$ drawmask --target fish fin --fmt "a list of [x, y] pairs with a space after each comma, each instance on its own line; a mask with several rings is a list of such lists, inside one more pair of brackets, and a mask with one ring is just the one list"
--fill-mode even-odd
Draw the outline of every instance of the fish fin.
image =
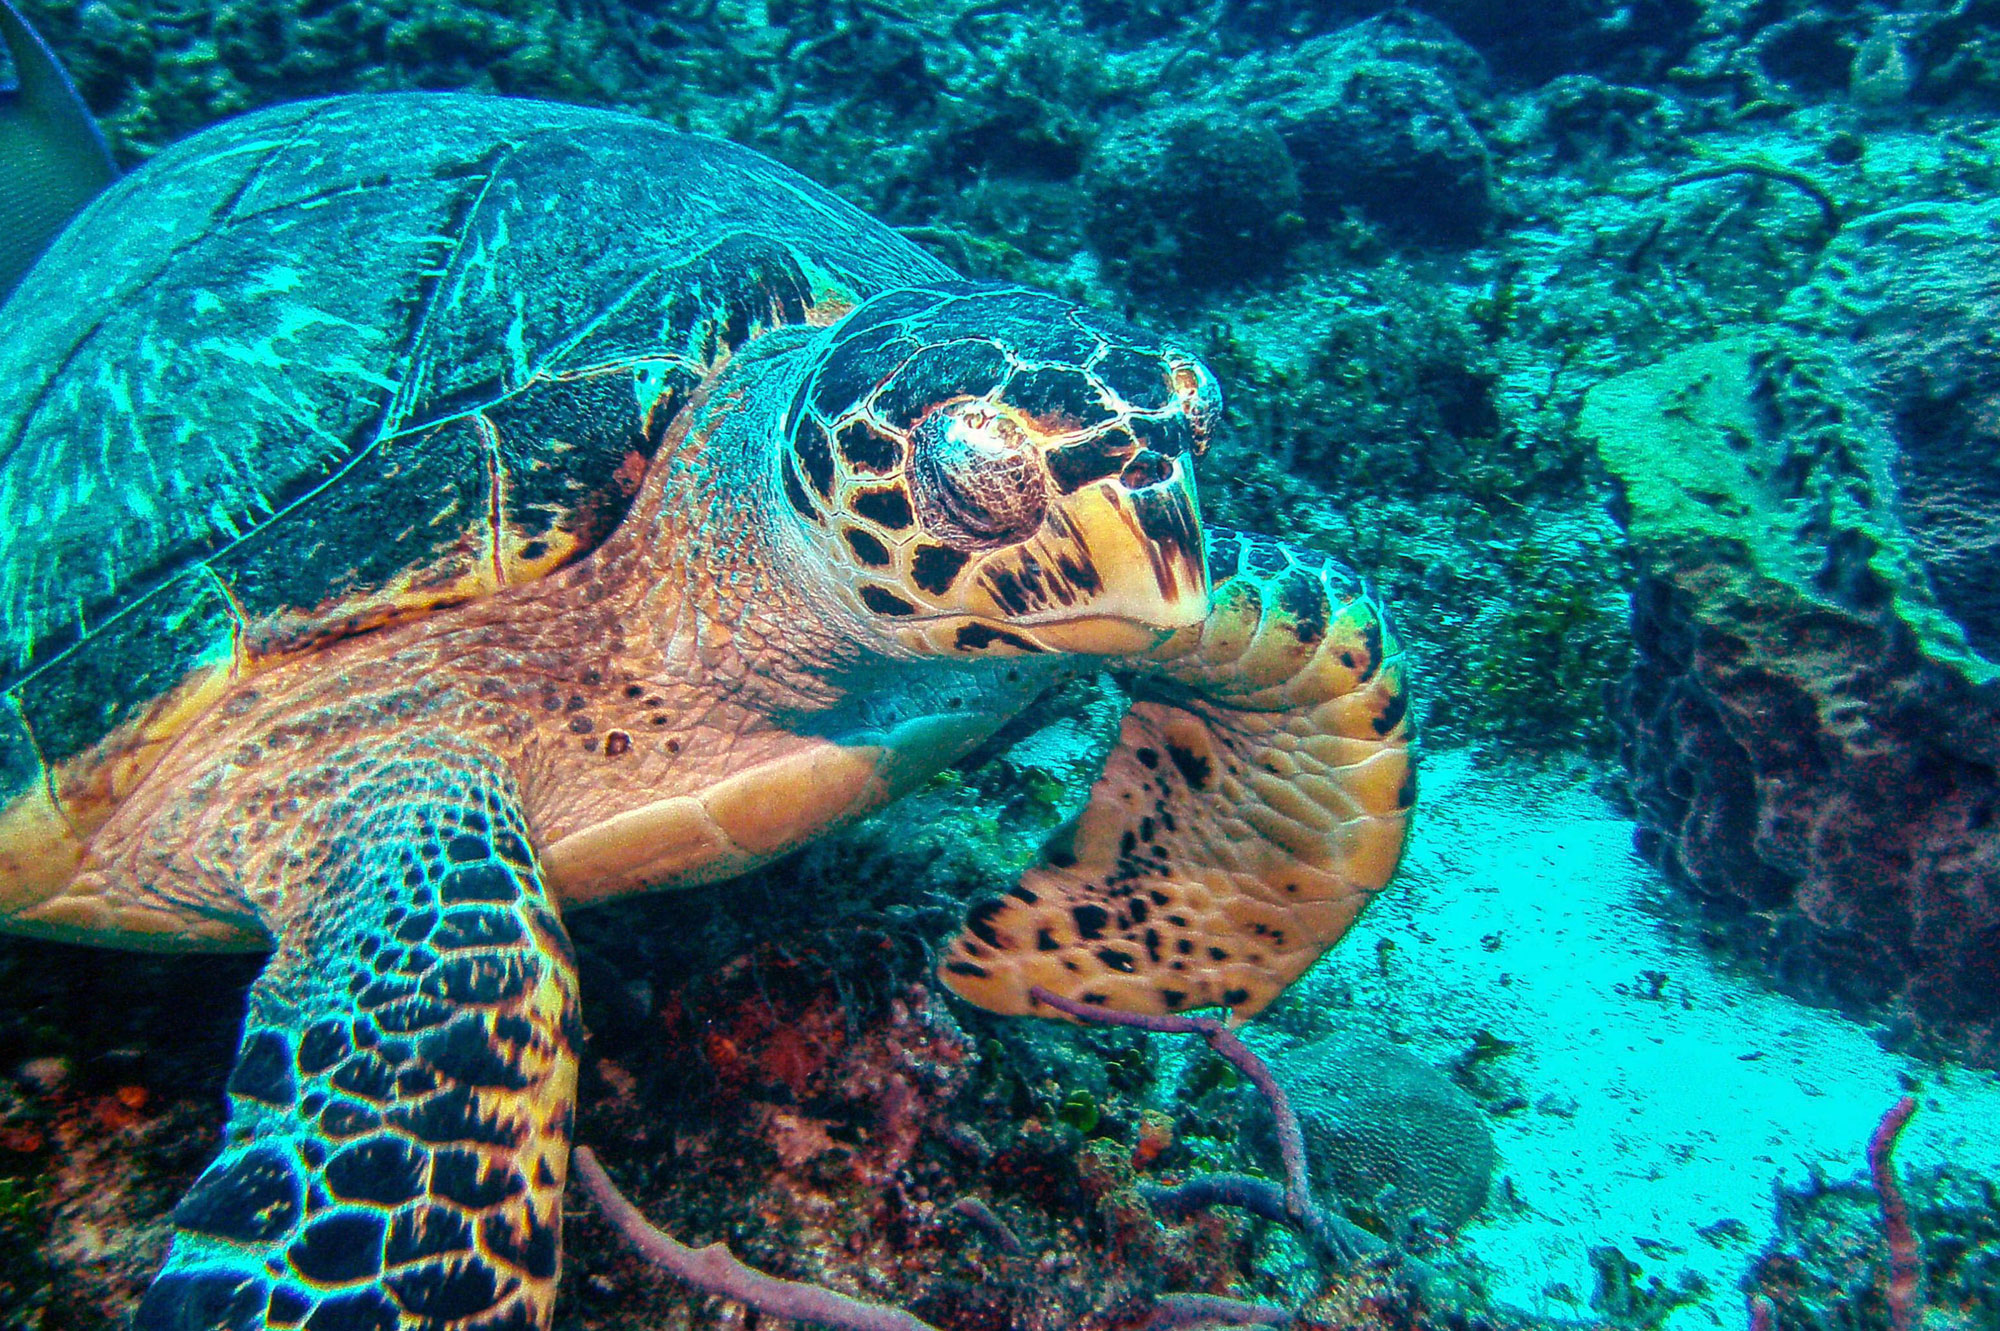
[[0, 96], [0, 300], [6, 297], [78, 210], [115, 178], [116, 172], [107, 146], [95, 122], [55, 56], [8, 0], [0, 0], [0, 33], [16, 71], [16, 88]]

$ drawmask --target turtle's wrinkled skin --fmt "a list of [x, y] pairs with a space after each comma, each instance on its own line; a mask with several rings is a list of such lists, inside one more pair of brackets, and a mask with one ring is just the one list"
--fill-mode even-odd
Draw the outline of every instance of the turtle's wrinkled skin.
[[464, 96], [390, 96], [290, 105], [221, 126], [166, 152], [88, 207], [0, 311], [0, 684], [0, 925], [24, 933], [136, 947], [275, 949], [252, 993], [222, 1152], [175, 1211], [176, 1240], [138, 1318], [142, 1327], [546, 1327], [552, 1309], [579, 1040], [574, 969], [561, 910], [621, 893], [725, 879], [891, 801], [971, 749], [1066, 672], [1117, 670], [1139, 701], [1073, 835], [1004, 898], [977, 904], [940, 977], [974, 1003], [1025, 1014], [1031, 986], [1136, 1010], [1260, 1009], [1340, 935], [1395, 869], [1413, 793], [1398, 648], [1380, 610], [1346, 569], [1266, 539], [1201, 529], [1191, 468], [1221, 409], [1215, 382], [1196, 359], [1141, 330], [1020, 288], [972, 285], [831, 196], [751, 152], [605, 112]]

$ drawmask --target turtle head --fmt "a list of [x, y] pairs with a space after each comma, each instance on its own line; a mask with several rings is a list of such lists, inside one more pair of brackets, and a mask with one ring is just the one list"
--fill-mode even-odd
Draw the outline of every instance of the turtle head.
[[1221, 413], [1215, 378], [1197, 359], [1143, 331], [1044, 294], [1008, 287], [953, 285], [894, 291], [859, 305], [829, 334], [790, 408], [776, 462], [785, 499], [853, 609], [917, 650], [963, 656], [1063, 651], [1114, 654], [1144, 650], [1166, 633], [1199, 622], [1208, 610], [1208, 586], [1192, 465]]

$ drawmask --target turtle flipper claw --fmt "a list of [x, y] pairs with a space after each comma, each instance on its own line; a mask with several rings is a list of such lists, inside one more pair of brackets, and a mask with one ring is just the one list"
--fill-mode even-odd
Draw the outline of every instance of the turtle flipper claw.
[[549, 906], [504, 773], [426, 755], [381, 764], [333, 810], [321, 844], [334, 847], [314, 892], [301, 892], [271, 960], [252, 989], [244, 1037], [229, 1088], [232, 1109], [222, 1151], [176, 1208], [173, 1248], [135, 1319], [140, 1331], [255, 1328], [546, 1327], [559, 1263], [560, 1196], [567, 1163], [578, 1041], [574, 964], [562, 925]]
[[1342, 935], [1397, 867], [1415, 792], [1400, 650], [1380, 607], [1345, 567], [1272, 540], [1215, 530], [1208, 537], [1212, 608], [1203, 623], [1175, 635], [1137, 664], [1134, 703], [1068, 847], [1059, 846], [1007, 896], [976, 905], [940, 969], [945, 984], [970, 1001], [1004, 1013], [1036, 1013], [1032, 987], [1120, 1010], [1161, 1013], [1223, 1004], [1240, 1020], [1262, 1009]]

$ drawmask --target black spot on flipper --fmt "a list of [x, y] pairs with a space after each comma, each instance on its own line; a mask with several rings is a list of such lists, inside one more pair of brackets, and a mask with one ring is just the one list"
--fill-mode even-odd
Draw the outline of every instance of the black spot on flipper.
[[462, 1085], [518, 1091], [528, 1087], [533, 1080], [502, 1049], [496, 1047], [479, 1013], [464, 1012], [424, 1038], [417, 1051], [433, 1069]]
[[1267, 577], [1284, 569], [1289, 561], [1283, 546], [1273, 540], [1252, 537], [1246, 539], [1247, 551], [1246, 563], [1251, 572], [1262, 577]]
[[348, 1201], [392, 1207], [413, 1199], [423, 1191], [427, 1156], [405, 1140], [385, 1135], [360, 1140], [330, 1157], [323, 1172], [326, 1185], [335, 1196]]
[[1071, 914], [1081, 937], [1086, 940], [1094, 940], [1101, 937], [1104, 928], [1110, 918], [1107, 910], [1093, 904], [1082, 904], [1072, 907]]
[[1279, 608], [1291, 618], [1293, 632], [1301, 643], [1307, 645], [1315, 644], [1324, 636], [1328, 623], [1326, 601], [1317, 577], [1295, 569], [1287, 574], [1279, 584], [1277, 602]]
[[450, 1008], [432, 998], [424, 996], [412, 996], [396, 1002], [384, 1004], [373, 1012], [373, 1020], [382, 1031], [403, 1034], [424, 1030], [441, 1024], [451, 1016]]
[[1157, 768], [1159, 760], [1158, 751], [1150, 747], [1144, 747], [1135, 751], [1135, 757], [1140, 764], [1150, 770]]
[[1165, 1006], [1169, 1008], [1176, 1008], [1180, 1006], [1186, 1001], [1187, 995], [1184, 991], [1168, 988], [1163, 988], [1159, 992]]
[[450, 957], [440, 962], [423, 980], [423, 992], [451, 1006], [486, 1006], [510, 1002], [522, 996], [537, 977], [539, 967], [532, 959], [519, 955], [502, 954], [498, 956], [476, 955]]
[[1249, 997], [1249, 993], [1246, 989], [1238, 988], [1232, 988], [1225, 991], [1222, 997], [1223, 1005], [1234, 1007], [1246, 1002]]
[[1004, 909], [1004, 901], [997, 898], [976, 904], [968, 913], [967, 928], [982, 941], [996, 948], [1002, 946], [1000, 936], [992, 926], [991, 920]]
[[1046, 952], [1060, 950], [1060, 945], [1055, 939], [1049, 929], [1045, 927], [1037, 930], [1036, 945], [1038, 950]]
[[1413, 806], [1417, 791], [1417, 778], [1415, 768], [1411, 767], [1407, 772], [1397, 794], [1397, 809], [1408, 809]]
[[482, 1261], [458, 1259], [431, 1262], [392, 1273], [384, 1282], [403, 1306], [418, 1317], [443, 1322], [472, 1316], [490, 1309], [503, 1296], [496, 1273]]
[[1110, 948], [1098, 949], [1095, 955], [1099, 960], [1112, 969], [1127, 974], [1136, 972], [1135, 959], [1129, 954]]
[[1211, 528], [1207, 534], [1207, 568], [1211, 587], [1219, 587], [1237, 574], [1241, 560], [1241, 545], [1235, 534]]
[[1366, 619], [1363, 626], [1363, 644], [1368, 658], [1362, 672], [1358, 677], [1357, 683], [1364, 684], [1370, 681], [1380, 667], [1383, 649], [1382, 627], [1378, 617], [1370, 615]]
[[378, 1112], [345, 1100], [337, 1100], [327, 1106], [319, 1116], [319, 1129], [321, 1134], [331, 1140], [340, 1141], [374, 1131], [381, 1126], [381, 1117]]
[[1022, 884], [1018, 884], [1009, 890], [1009, 895], [1014, 897], [1027, 904], [1036, 904], [1039, 899], [1038, 895]]
[[383, 1239], [386, 1227], [383, 1218], [370, 1212], [343, 1210], [324, 1215], [309, 1223], [300, 1238], [289, 1247], [286, 1254], [292, 1268], [308, 1280], [320, 1284], [348, 1283], [373, 1277], [381, 1271]]
[[1207, 950], [1210, 959], [1218, 962], [1227, 960], [1229, 955], [1226, 950], [1215, 946], [1210, 946]]
[[452, 870], [445, 874], [440, 885], [440, 898], [443, 903], [452, 904], [471, 902], [512, 902], [519, 897], [519, 882], [514, 873], [496, 863], [486, 862]]
[[1206, 790], [1211, 771], [1211, 764], [1208, 759], [1170, 740], [1166, 745], [1168, 756], [1192, 789], [1196, 791]]
[[430, 1187], [434, 1196], [473, 1210], [483, 1210], [526, 1190], [526, 1180], [516, 1171], [477, 1152], [447, 1147], [434, 1152]]
[[524, 938], [523, 926], [509, 912], [473, 907], [454, 910], [445, 915], [430, 942], [441, 951], [461, 950], [519, 944]]
[[210, 1269], [165, 1272], [149, 1289], [134, 1319], [135, 1331], [263, 1331], [270, 1288], [262, 1278], [250, 1272]]
[[1407, 710], [1407, 696], [1399, 690], [1391, 694], [1381, 714], [1374, 718], [1371, 724], [1378, 735], [1387, 735], [1403, 718]]
[[510, 1118], [493, 1116], [484, 1112], [469, 1087], [449, 1087], [414, 1105], [398, 1105], [389, 1110], [388, 1121], [426, 1144], [452, 1143], [483, 1144], [519, 1148], [525, 1138], [526, 1126]]
[[448, 1207], [426, 1204], [399, 1211], [392, 1219], [385, 1246], [385, 1264], [391, 1269], [424, 1259], [471, 1251], [474, 1243], [474, 1230], [470, 1220]]
[[305, 1331], [395, 1331], [401, 1324], [400, 1314], [392, 1301], [377, 1290], [364, 1290], [323, 1300], [306, 1323]]
[[518, 1228], [504, 1214], [488, 1217], [480, 1223], [480, 1233], [485, 1251], [534, 1279], [546, 1279], [556, 1274], [559, 1253], [556, 1229], [539, 1222], [531, 1210], [523, 1210], [524, 1224]]
[[335, 1070], [330, 1080], [334, 1087], [357, 1098], [385, 1104], [393, 1095], [395, 1083], [395, 1070], [376, 1054], [368, 1051], [357, 1051]]
[[446, 846], [446, 858], [453, 864], [474, 863], [488, 859], [491, 854], [491, 847], [483, 836], [461, 834], [453, 837]]
[[313, 1305], [310, 1299], [293, 1287], [286, 1285], [281, 1285], [272, 1289], [268, 1306], [267, 1321], [269, 1326], [296, 1326], [312, 1311]]
[[293, 1053], [288, 1041], [282, 1033], [270, 1030], [252, 1032], [245, 1039], [227, 1087], [231, 1094], [275, 1106], [290, 1107], [296, 1098], [297, 1091], [293, 1071]]
[[175, 1208], [172, 1219], [178, 1228], [242, 1243], [270, 1242], [290, 1231], [302, 1206], [302, 1186], [292, 1161], [276, 1147], [263, 1147], [212, 1164]]
[[989, 973], [986, 969], [972, 962], [952, 961], [946, 964], [946, 970], [954, 974], [978, 978], [986, 978]]

